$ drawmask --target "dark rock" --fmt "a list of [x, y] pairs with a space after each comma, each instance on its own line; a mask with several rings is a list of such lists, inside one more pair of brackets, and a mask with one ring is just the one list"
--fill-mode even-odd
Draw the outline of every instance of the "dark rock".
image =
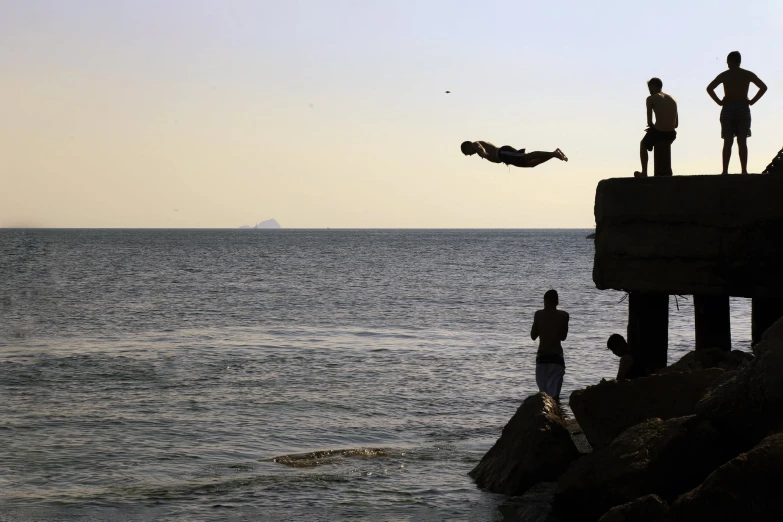
[[695, 371], [713, 368], [718, 368], [728, 371], [736, 370], [742, 364], [753, 359], [753, 354], [739, 350], [727, 351], [714, 348], [711, 349], [692, 351], [683, 356], [680, 360], [675, 363], [655, 372], [657, 374], [688, 371]]
[[631, 502], [612, 508], [600, 518], [598, 522], [659, 522], [663, 520], [668, 511], [668, 504], [656, 495], [652, 494], [637, 499]]
[[562, 519], [584, 522], [596, 520], [610, 509], [649, 494], [656, 494], [668, 501], [698, 485], [716, 468], [738, 454], [730, 443], [705, 420], [693, 415], [666, 420], [650, 419], [623, 432], [609, 445], [575, 461], [559, 481], [559, 490], [555, 500], [555, 514]]
[[587, 454], [592, 452], [592, 447], [588, 441], [583, 431], [576, 420], [573, 418], [569, 418], [565, 420], [566, 426], [576, 447], [580, 454]]
[[579, 454], [565, 425], [561, 411], [555, 400], [543, 393], [538, 393], [525, 399], [503, 430], [499, 439], [470, 473], [480, 488], [508, 495], [520, 495], [537, 482], [555, 481]]
[[745, 444], [745, 449], [749, 449], [768, 435], [783, 430], [783, 318], [774, 324], [763, 334], [761, 341], [753, 347], [754, 358], [733, 372], [730, 377], [718, 380], [707, 391], [696, 407], [697, 412], [711, 419], [716, 428]]
[[584, 238], [589, 239], [594, 239], [596, 238], [596, 234], [594, 233], [590, 233]]
[[704, 394], [709, 385], [724, 372], [720, 369], [714, 368], [692, 372], [674, 372], [666, 374], [656, 374], [638, 379], [615, 381], [606, 381], [571, 394], [569, 403], [575, 417], [592, 447], [598, 449], [607, 446], [614, 438], [625, 430], [645, 420], [653, 418], [667, 419], [694, 414], [696, 404]]
[[706, 521], [723, 522], [732, 522], [744, 520], [758, 522], [783, 520], [783, 506], [778, 497], [783, 487], [783, 434], [776, 434], [766, 438], [758, 445], [748, 452], [742, 454], [718, 468], [698, 487], [680, 496], [672, 505], [668, 520], [674, 522]]
[[552, 512], [552, 505], [557, 486], [557, 482], [542, 482], [531, 487], [526, 493], [521, 496], [511, 497], [497, 508], [503, 516], [504, 522], [559, 522]]

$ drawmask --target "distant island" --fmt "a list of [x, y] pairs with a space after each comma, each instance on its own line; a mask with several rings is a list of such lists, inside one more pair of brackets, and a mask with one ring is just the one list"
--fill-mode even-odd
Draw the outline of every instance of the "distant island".
[[242, 229], [278, 229], [282, 228], [278, 222], [274, 219], [270, 219], [260, 222], [254, 226], [243, 225], [238, 228]]

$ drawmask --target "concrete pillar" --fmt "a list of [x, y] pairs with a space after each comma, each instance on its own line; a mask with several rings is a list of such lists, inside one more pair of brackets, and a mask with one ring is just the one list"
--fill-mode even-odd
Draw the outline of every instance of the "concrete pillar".
[[671, 143], [660, 142], [655, 144], [653, 151], [654, 159], [654, 176], [672, 176], [671, 155]]
[[783, 316], [783, 298], [755, 297], [752, 300], [752, 346], [761, 340], [761, 337], [765, 330]]
[[715, 348], [727, 351], [731, 350], [730, 304], [728, 295], [694, 295], [695, 327], [695, 350]]
[[629, 345], [641, 354], [646, 368], [650, 371], [666, 367], [668, 353], [668, 316], [669, 296], [665, 294], [631, 292], [628, 299], [629, 303], [629, 316], [627, 338]]

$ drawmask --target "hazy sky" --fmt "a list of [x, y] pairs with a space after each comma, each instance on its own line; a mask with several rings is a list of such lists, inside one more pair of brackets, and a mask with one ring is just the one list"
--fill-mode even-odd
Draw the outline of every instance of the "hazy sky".
[[[757, 73], [771, 89], [753, 110], [753, 137], [749, 140], [751, 172], [761, 172], [783, 144], [783, 75], [780, 36], [783, 32], [783, 1], [725, 0], [636, 2], [403, 0], [221, 1], [172, 0], [0, 0], [0, 226], [93, 227], [236, 227], [274, 217], [285, 227], [592, 227], [594, 188], [599, 179], [631, 175], [638, 167], [638, 144], [645, 126], [646, 79], [658, 75], [680, 106], [680, 130], [672, 151], [675, 174], [720, 173], [719, 107], [705, 94], [705, 86], [724, 68], [727, 52], [739, 49], [745, 66]], [[479, 139], [535, 150], [564, 149], [571, 162], [553, 160], [535, 169], [512, 169], [460, 154], [459, 143]], [[731, 172], [740, 171], [735, 151]]]

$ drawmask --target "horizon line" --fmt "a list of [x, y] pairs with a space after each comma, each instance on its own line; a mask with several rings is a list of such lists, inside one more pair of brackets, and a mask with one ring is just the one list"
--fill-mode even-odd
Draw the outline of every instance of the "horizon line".
[[0, 230], [226, 230], [247, 231], [251, 230], [264, 231], [307, 230], [335, 230], [339, 231], [358, 230], [585, 230], [594, 229], [595, 225], [588, 227], [293, 227], [265, 228], [215, 227], [0, 227]]

